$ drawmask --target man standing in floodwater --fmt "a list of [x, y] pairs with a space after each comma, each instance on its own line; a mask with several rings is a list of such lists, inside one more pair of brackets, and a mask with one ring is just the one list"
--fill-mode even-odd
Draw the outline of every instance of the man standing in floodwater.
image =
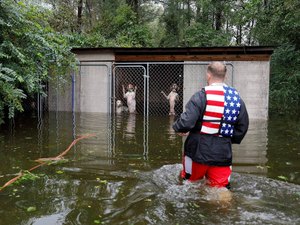
[[230, 87], [224, 83], [226, 72], [226, 65], [221, 62], [213, 62], [207, 66], [206, 77], [208, 86], [195, 93], [188, 102], [185, 110], [173, 125], [173, 129], [181, 136], [187, 136], [184, 146], [183, 165], [183, 169], [181, 172], [181, 177], [186, 180], [195, 181], [206, 178], [208, 185], [215, 187], [225, 187], [230, 188], [230, 181], [232, 158], [232, 143], [240, 144], [246, 134], [248, 129], [249, 121], [247, 110], [245, 104], [239, 95], [236, 89]]

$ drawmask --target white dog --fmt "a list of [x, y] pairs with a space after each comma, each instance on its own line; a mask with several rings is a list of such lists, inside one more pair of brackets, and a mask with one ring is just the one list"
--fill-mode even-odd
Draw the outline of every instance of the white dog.
[[125, 106], [123, 104], [121, 100], [117, 100], [116, 103], [116, 113], [119, 114], [123, 112], [128, 112], [128, 108]]
[[128, 84], [127, 88], [127, 92], [125, 92], [125, 86], [123, 85], [122, 84], [123, 96], [127, 101], [127, 104], [129, 112], [130, 113], [136, 113], [136, 98], [135, 100], [136, 96], [137, 86], [135, 86], [132, 84]]

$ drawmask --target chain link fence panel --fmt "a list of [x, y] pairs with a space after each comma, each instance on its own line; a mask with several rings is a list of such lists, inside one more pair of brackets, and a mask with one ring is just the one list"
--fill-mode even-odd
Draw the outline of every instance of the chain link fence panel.
[[[158, 63], [132, 64], [128, 63], [115, 64], [113, 75], [113, 100], [112, 104], [115, 111], [119, 107], [116, 105], [118, 100], [122, 101], [123, 106], [128, 107], [128, 103], [126, 97], [124, 99], [123, 84], [125, 88], [125, 92], [127, 92], [129, 83], [133, 85], [133, 89], [136, 87], [135, 99], [136, 103], [136, 112], [140, 114], [149, 115], [177, 115], [183, 112], [184, 108], [184, 105], [195, 92], [206, 86], [206, 69], [209, 62], [204, 63], [194, 62], [185, 63], [181, 62], [176, 62], [172, 63], [166, 62], [156, 62]], [[232, 85], [233, 75], [233, 66], [228, 63], [227, 70], [226, 84]]]
[[145, 78], [146, 72], [146, 68], [142, 65], [115, 65], [113, 72], [113, 94], [112, 101], [113, 108], [115, 112], [129, 112], [134, 106], [135, 110], [134, 111], [139, 114], [144, 114], [146, 106], [146, 76]]
[[[43, 109], [43, 111], [70, 111], [68, 110], [77, 111], [102, 112], [117, 112], [117, 101], [121, 102], [127, 114], [129, 109], [128, 100], [125, 96], [130, 84], [135, 94], [135, 105], [136, 113], [146, 115], [158, 115], [163, 116], [172, 114], [172, 106], [174, 109], [173, 113], [177, 115], [183, 112], [185, 104], [195, 92], [206, 86], [206, 70], [209, 62], [170, 62], [124, 63], [111, 63], [105, 64], [88, 64], [80, 65], [78, 72], [62, 80], [58, 78], [52, 81], [51, 89], [45, 91], [52, 93], [49, 98], [39, 95], [36, 99], [27, 103], [29, 108], [33, 106], [38, 110]], [[228, 62], [226, 83], [233, 86], [233, 66]], [[51, 102], [49, 106], [43, 102]], [[172, 93], [172, 87], [176, 94]]]
[[182, 112], [183, 88], [184, 88], [183, 83], [183, 64], [150, 64], [149, 67], [149, 115], [162, 115], [177, 114]]

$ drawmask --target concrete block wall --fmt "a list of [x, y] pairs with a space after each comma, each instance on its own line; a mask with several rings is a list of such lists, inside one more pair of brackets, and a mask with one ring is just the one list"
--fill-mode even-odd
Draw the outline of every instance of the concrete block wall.
[[[233, 67], [227, 65], [227, 76], [226, 83], [236, 88], [239, 92], [246, 105], [249, 115], [250, 119], [268, 119], [269, 87], [269, 83], [270, 65], [269, 61], [234, 61], [232, 63]], [[183, 107], [184, 107], [192, 95], [206, 85], [206, 66], [200, 65], [196, 65], [192, 66], [188, 65], [189, 66], [185, 66], [184, 72], [184, 76]], [[192, 72], [191, 67], [195, 67], [198, 72]], [[232, 73], [232, 68], [233, 70], [233, 76]]]
[[[109, 110], [108, 106], [109, 102], [109, 67], [105, 66], [97, 66], [81, 66], [80, 72], [80, 76], [77, 76], [76, 89], [76, 104], [75, 111], [82, 112], [108, 112]], [[88, 64], [93, 64], [92, 62]]]
[[249, 124], [249, 128], [247, 134], [243, 140], [241, 144], [235, 144], [232, 146], [233, 150], [233, 171], [238, 172], [247, 173], [266, 174], [268, 169], [266, 165], [268, 161], [267, 156], [268, 132], [268, 124], [267, 120], [261, 119], [251, 119]]
[[[109, 77], [110, 69], [112, 62], [115, 58], [113, 52], [106, 52], [98, 51], [100, 52], [95, 52], [77, 55], [77, 59], [81, 62], [80, 72], [80, 76], [78, 76], [78, 81], [76, 84], [76, 104], [75, 111], [82, 112], [101, 112], [105, 113], [109, 111]], [[102, 61], [111, 61], [105, 63]]]
[[238, 90], [246, 105], [250, 119], [268, 119], [269, 90], [270, 66], [270, 61], [258, 61], [242, 62], [236, 61], [238, 62], [233, 62], [234, 66], [234, 79], [233, 84]]
[[110, 52], [100, 52], [95, 52], [77, 55], [77, 58], [81, 65], [75, 73], [75, 79], [74, 99], [72, 99], [72, 83], [71, 74], [65, 76], [66, 82], [61, 82], [61, 80], [54, 80], [49, 83], [48, 101], [49, 111], [72, 111], [73, 103], [75, 111], [80, 112], [109, 112], [109, 74], [112, 62], [114, 59], [114, 54]]

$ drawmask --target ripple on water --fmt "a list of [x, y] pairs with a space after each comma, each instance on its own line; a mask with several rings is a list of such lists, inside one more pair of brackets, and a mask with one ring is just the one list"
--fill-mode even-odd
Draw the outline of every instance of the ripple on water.
[[174, 221], [178, 223], [193, 224], [232, 224], [300, 224], [300, 206], [299, 202], [300, 198], [300, 186], [259, 176], [244, 174], [232, 173], [232, 190], [229, 192], [224, 189], [210, 188], [205, 185], [203, 181], [193, 183], [189, 182], [183, 183], [179, 183], [179, 172], [183, 167], [179, 164], [173, 165], [166, 165], [155, 171], [148, 177], [158, 187], [160, 191], [156, 199], [156, 204], [153, 204], [152, 217], [156, 218], [156, 222], [161, 221], [169, 222]]

